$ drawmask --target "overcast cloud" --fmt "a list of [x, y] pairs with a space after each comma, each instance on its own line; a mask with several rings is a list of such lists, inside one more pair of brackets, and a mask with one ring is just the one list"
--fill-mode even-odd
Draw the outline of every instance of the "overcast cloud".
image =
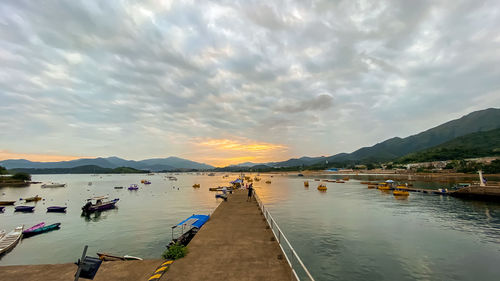
[[[13, 154], [45, 154], [81, 156], [117, 156], [130, 159], [177, 156], [220, 165], [240, 160], [262, 161], [284, 160], [289, 157], [329, 155], [353, 150], [396, 136], [405, 137], [476, 110], [500, 106], [500, 5], [495, 1], [187, 1], [12, 1], [0, 1], [0, 150]], [[237, 149], [227, 149], [228, 142]]]

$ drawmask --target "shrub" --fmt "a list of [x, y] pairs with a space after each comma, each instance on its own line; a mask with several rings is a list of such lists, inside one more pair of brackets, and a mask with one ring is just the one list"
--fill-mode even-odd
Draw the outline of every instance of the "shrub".
[[169, 249], [165, 251], [162, 255], [163, 258], [168, 259], [172, 259], [174, 260], [179, 259], [183, 257], [187, 254], [188, 250], [185, 246], [177, 243], [169, 247]]
[[30, 181], [31, 179], [31, 175], [27, 173], [19, 172], [20, 173], [15, 173], [12, 177], [12, 179], [27, 181]]

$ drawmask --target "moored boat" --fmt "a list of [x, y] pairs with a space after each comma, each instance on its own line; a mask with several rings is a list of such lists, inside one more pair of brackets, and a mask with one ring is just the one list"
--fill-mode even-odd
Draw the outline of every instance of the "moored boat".
[[[178, 243], [182, 245], [187, 246], [188, 244], [196, 234], [203, 225], [209, 220], [210, 216], [206, 215], [193, 215], [191, 216], [172, 227], [172, 241], [167, 245], [167, 249], [174, 244]], [[181, 234], [178, 238], [173, 238], [174, 229], [178, 228], [176, 227], [181, 227]]]
[[[108, 201], [103, 201], [109, 197], [107, 196], [101, 196], [99, 197], [95, 197], [87, 199], [87, 203], [82, 207], [82, 210], [83, 214], [89, 214], [98, 211], [102, 211], [111, 209], [115, 208], [115, 204], [120, 200], [118, 198]], [[95, 201], [95, 203], [92, 202]]]
[[17, 201], [0, 201], [0, 206], [15, 205], [13, 204]]
[[151, 183], [151, 182], [147, 180], [142, 183], [146, 185], [152, 184]]
[[271, 182], [272, 181], [268, 180], [264, 183], [269, 184], [271, 184]]
[[20, 239], [21, 239], [24, 226], [20, 226], [18, 227], [17, 227], [6, 235], [3, 236], [0, 240], [0, 255], [7, 253], [9, 251], [15, 247]]
[[59, 229], [61, 223], [53, 223], [55, 224], [48, 225], [32, 230], [28, 232], [23, 232], [24, 237], [26, 238], [34, 236], [40, 234], [55, 230]]
[[51, 206], [47, 208], [47, 212], [52, 212], [65, 213], [67, 208], [68, 207], [62, 206]]
[[309, 187], [309, 182], [307, 181], [304, 182], [304, 187]]
[[15, 208], [15, 212], [33, 212], [35, 207], [33, 206], [16, 206]]
[[118, 261], [137, 260], [144, 260], [141, 258], [128, 255], [122, 256], [113, 255], [105, 253], [97, 253], [98, 257], [103, 261]]
[[123, 189], [123, 186], [115, 186], [114, 189]]
[[137, 190], [140, 188], [136, 185], [138, 184], [131, 184], [128, 188], [128, 190]]
[[326, 185], [322, 184], [318, 185], [317, 189], [320, 191], [326, 191], [327, 189]]
[[196, 188], [200, 188], [200, 184], [193, 184], [193, 186], [191, 187]]
[[[64, 183], [55, 183], [51, 182], [53, 183], [42, 184], [41, 187], [44, 188], [60, 187], [64, 187], [67, 185]], [[88, 184], [91, 185], [91, 184], [92, 183]]]
[[41, 197], [37, 195], [36, 196], [27, 198], [25, 198], [23, 199], [27, 202], [34, 202], [42, 200], [42, 197]]
[[1, 206], [0, 207], [0, 213], [3, 213], [5, 211], [5, 207]]
[[24, 234], [25, 234], [29, 232], [33, 231], [37, 229], [45, 226], [45, 222], [41, 222], [41, 223], [35, 225], [29, 228], [24, 230], [23, 233]]

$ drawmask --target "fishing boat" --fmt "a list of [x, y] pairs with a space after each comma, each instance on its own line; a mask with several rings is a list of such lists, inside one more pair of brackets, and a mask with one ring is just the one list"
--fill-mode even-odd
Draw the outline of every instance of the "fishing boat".
[[[67, 185], [64, 183], [55, 183], [51, 182], [53, 183], [42, 184], [41, 187], [44, 188], [51, 188], [60, 187], [64, 187]], [[91, 181], [89, 185], [93, 184], [91, 183]]]
[[[182, 245], [187, 246], [188, 244], [205, 223], [209, 220], [210, 216], [206, 215], [193, 215], [182, 221], [176, 225], [172, 226], [172, 240], [167, 246], [167, 250], [171, 246], [177, 243]], [[174, 230], [179, 227], [181, 228], [181, 234], [178, 238], [174, 238]]]
[[87, 199], [87, 203], [82, 207], [82, 213], [85, 214], [89, 214], [98, 211], [102, 211], [111, 209], [115, 208], [115, 204], [120, 200], [118, 198], [108, 201], [104, 201], [109, 197], [107, 196], [101, 196], [99, 197], [95, 197]]
[[51, 231], [59, 229], [61, 223], [54, 223], [54, 224], [43, 226], [27, 232], [25, 230], [23, 233], [24, 238], [32, 237], [33, 236]]
[[391, 190], [393, 189], [392, 185], [393, 181], [389, 181], [389, 180], [385, 182], [383, 182], [378, 184], [377, 188], [380, 190]]
[[137, 190], [140, 188], [136, 185], [138, 184], [131, 184], [128, 188], [128, 190]]
[[193, 184], [193, 186], [191, 187], [196, 188], [200, 188], [200, 184]]
[[15, 208], [15, 212], [33, 212], [35, 207], [33, 206], [16, 206]]
[[309, 182], [307, 181], [304, 182], [304, 187], [309, 187]]
[[113, 255], [105, 253], [97, 253], [98, 257], [103, 261], [119, 261], [138, 260], [144, 260], [141, 258], [128, 255], [122, 256]]
[[0, 255], [7, 253], [9, 251], [15, 247], [19, 241], [21, 239], [23, 230], [23, 226], [18, 226], [20, 227], [17, 227], [12, 231], [5, 235], [0, 239]]
[[41, 222], [41, 223], [35, 225], [29, 228], [24, 230], [23, 233], [24, 234], [25, 234], [29, 232], [33, 231], [37, 229], [45, 226], [45, 222]]
[[41, 197], [37, 195], [34, 197], [25, 198], [23, 199], [27, 202], [34, 202], [42, 200], [42, 197]]
[[15, 205], [13, 204], [17, 201], [0, 201], [0, 206]]
[[47, 208], [47, 212], [52, 212], [65, 213], [67, 208], [68, 207], [62, 206], [51, 206]]
[[5, 211], [5, 207], [1, 206], [0, 209], [0, 213], [3, 213]]
[[409, 192], [407, 187], [405, 186], [398, 186], [394, 189], [393, 194], [395, 196], [409, 196]]
[[123, 189], [123, 186], [115, 186], [114, 189]]
[[368, 181], [364, 181], [360, 182], [360, 184], [370, 184], [370, 182]]
[[269, 184], [271, 184], [271, 182], [272, 181], [268, 180], [264, 183]]
[[318, 185], [317, 189], [320, 191], [326, 191], [327, 189], [326, 185], [321, 184], [319, 185]]

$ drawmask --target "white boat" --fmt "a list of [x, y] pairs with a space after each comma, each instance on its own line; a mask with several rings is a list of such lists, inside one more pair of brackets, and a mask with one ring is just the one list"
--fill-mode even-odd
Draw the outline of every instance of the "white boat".
[[15, 247], [21, 238], [22, 236], [22, 232], [24, 228], [24, 226], [19, 226], [0, 239], [0, 255], [1, 255], [9, 251]]
[[64, 187], [67, 185], [64, 183], [55, 183], [51, 182], [53, 183], [42, 184], [41, 187], [44, 188], [60, 187]]

